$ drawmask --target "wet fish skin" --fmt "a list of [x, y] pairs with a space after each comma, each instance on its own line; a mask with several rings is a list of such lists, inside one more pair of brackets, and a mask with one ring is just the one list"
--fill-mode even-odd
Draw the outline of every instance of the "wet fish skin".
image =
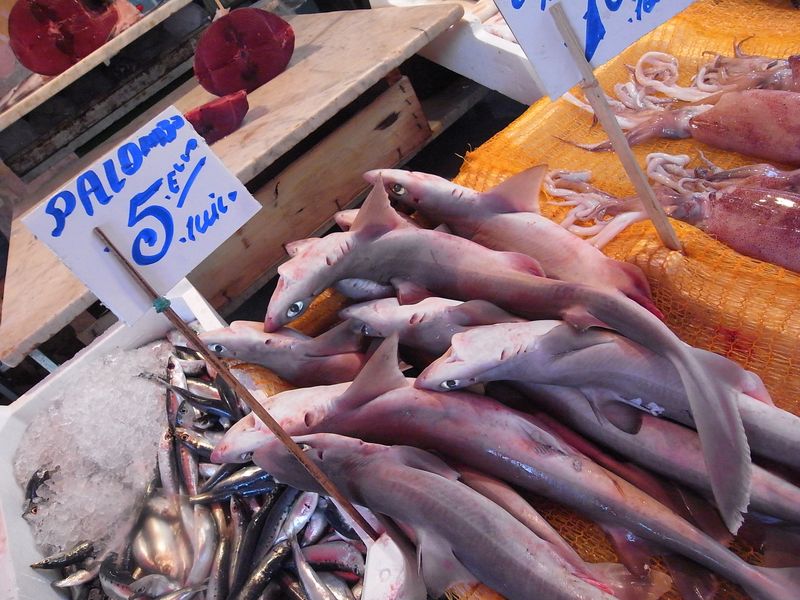
[[291, 600], [309, 600], [309, 599], [302, 586], [299, 581], [298, 581], [288, 573], [285, 572], [281, 574], [280, 581], [280, 585], [286, 596]]
[[281, 495], [277, 498], [271, 508], [254, 551], [253, 558], [253, 562], [258, 562], [267, 551], [274, 546], [283, 525], [297, 498], [302, 492], [298, 489], [289, 487], [285, 489]]
[[291, 546], [289, 541], [285, 540], [272, 547], [256, 564], [240, 591], [234, 596], [234, 600], [256, 600], [261, 594], [268, 584], [282, 568], [291, 553]]
[[310, 600], [337, 600], [334, 595], [320, 579], [305, 559], [296, 538], [292, 538], [291, 543], [292, 551], [295, 564], [301, 582]]
[[215, 444], [196, 432], [182, 427], [175, 427], [175, 433], [176, 439], [184, 446], [193, 452], [197, 456], [205, 460], [209, 459], [214, 449]]
[[465, 302], [433, 297], [428, 297], [415, 304], [401, 304], [397, 298], [388, 298], [352, 305], [340, 311], [340, 317], [347, 319], [365, 336], [386, 338], [396, 332], [399, 336], [401, 344], [420, 349], [435, 356], [441, 356], [450, 346], [450, 340], [455, 334], [476, 326], [507, 322], [522, 322], [521, 318], [511, 314], [483, 300], [474, 300]]
[[[198, 492], [202, 493], [207, 491], [214, 487], [218, 483], [224, 479], [240, 470], [242, 468], [239, 464], [225, 463], [220, 465], [214, 464], [213, 467], [215, 468], [214, 472], [208, 475], [206, 481], [198, 488]], [[203, 475], [203, 466], [201, 463], [200, 468], [200, 474]], [[204, 463], [208, 465], [212, 463]]]
[[351, 540], [359, 540], [359, 535], [352, 527], [348, 521], [341, 513], [336, 505], [331, 502], [327, 502], [324, 509], [326, 518], [333, 529], [338, 533], [344, 537]]
[[[492, 190], [481, 194], [466, 189], [445, 179], [427, 174], [396, 169], [382, 169], [366, 173], [365, 178], [373, 184], [381, 179], [388, 192], [403, 206], [419, 211], [427, 218], [435, 223], [445, 223], [455, 234], [495, 250], [518, 252], [530, 256], [540, 263], [548, 277], [620, 291], [635, 301], [660, 315], [652, 301], [648, 281], [637, 266], [611, 259], [589, 243], [548, 218], [538, 214], [538, 200], [542, 182], [547, 170], [545, 165], [533, 167], [513, 176]], [[405, 192], [399, 195], [391, 194], [391, 190], [399, 186]]]
[[181, 587], [179, 583], [161, 574], [149, 574], [135, 579], [135, 581], [129, 586], [134, 593], [143, 594], [149, 597], [157, 596], [178, 590]]
[[157, 597], [155, 600], [189, 600], [194, 597], [199, 593], [206, 589], [206, 584], [198, 584], [200, 585], [187, 586], [180, 589]]
[[317, 508], [309, 520], [302, 533], [301, 544], [303, 547], [315, 544], [322, 538], [329, 524], [323, 508], [318, 504]]
[[[475, 329], [455, 335], [452, 340], [452, 349], [427, 368], [417, 379], [417, 385], [429, 389], [442, 389], [446, 380], [450, 389], [499, 379], [578, 387], [590, 396], [597, 390], [613, 391], [622, 402], [640, 401], [643, 409], [652, 408], [653, 412], [691, 427], [695, 427], [686, 393], [676, 369], [666, 359], [611, 331], [591, 330], [581, 333], [557, 321], [540, 321], [531, 323], [499, 324]], [[731, 386], [730, 395], [735, 398], [752, 453], [800, 469], [800, 417], [772, 406], [768, 392], [757, 375], [745, 370], [726, 358], [708, 353], [711, 360], [736, 376], [737, 386]]]
[[118, 570], [114, 564], [117, 555], [112, 553], [103, 561], [99, 569], [98, 578], [104, 593], [112, 600], [127, 600], [133, 594], [130, 586], [133, 581], [130, 573]]
[[258, 542], [269, 514], [276, 501], [281, 497], [286, 487], [278, 484], [274, 489], [267, 493], [264, 501], [260, 509], [254, 513], [252, 518], [247, 526], [238, 552], [233, 555], [232, 574], [230, 581], [230, 596], [234, 598], [244, 584], [249, 574]]
[[152, 572], [160, 573], [174, 581], [183, 581], [185, 567], [178, 548], [178, 542], [175, 532], [170, 524], [163, 520], [151, 515], [144, 517], [142, 527], [133, 540], [133, 551], [137, 564]]
[[207, 580], [214, 561], [215, 553], [219, 538], [216, 524], [211, 510], [202, 505], [194, 505], [194, 522], [195, 526], [191, 536], [193, 552], [193, 563], [185, 579], [185, 583], [190, 586], [198, 585]]
[[331, 573], [317, 573], [320, 580], [330, 591], [336, 600], [355, 600], [355, 599], [350, 588], [345, 581], [336, 576]]
[[249, 507], [245, 501], [239, 497], [235, 495], [231, 497], [229, 506], [230, 522], [229, 526], [230, 548], [229, 570], [228, 581], [229, 587], [235, 576], [236, 560], [242, 545], [247, 526], [253, 516]]
[[70, 565], [74, 565], [92, 556], [94, 552], [94, 544], [90, 541], [83, 540], [79, 542], [72, 547], [66, 550], [44, 558], [30, 565], [33, 569], [49, 569], [62, 568]]
[[703, 445], [715, 498], [728, 527], [734, 532], [740, 524], [749, 499], [751, 464], [745, 432], [729, 385], [736, 374], [710, 368], [707, 355], [687, 346], [652, 313], [623, 295], [581, 284], [547, 279], [533, 259], [521, 254], [497, 252], [470, 241], [440, 232], [396, 227], [399, 218], [390, 205], [382, 184], [376, 184], [363, 206], [351, 232], [329, 234], [281, 265], [278, 283], [268, 306], [264, 324], [265, 331], [273, 331], [301, 315], [316, 296], [338, 280], [350, 278], [370, 279], [383, 284], [399, 279], [413, 282], [443, 297], [465, 300], [482, 299], [512, 313], [528, 318], [560, 318], [580, 330], [598, 325], [615, 330], [670, 360], [680, 374]]
[[303, 492], [297, 499], [287, 515], [275, 541], [281, 541], [284, 539], [294, 539], [306, 525], [316, 510], [320, 495], [313, 492]]
[[363, 577], [365, 573], [365, 562], [361, 552], [355, 548], [353, 544], [346, 541], [337, 540], [308, 546], [302, 549], [305, 558], [315, 569], [322, 571], [335, 571], [345, 573], [351, 573], [359, 577]]
[[418, 569], [414, 550], [405, 543], [394, 538], [387, 533], [383, 533], [370, 547], [367, 554], [363, 584], [363, 590], [359, 597], [365, 600], [427, 600], [427, 590]]
[[[354, 500], [413, 528], [422, 557], [422, 570], [429, 591], [434, 595], [441, 594], [453, 582], [475, 580], [465, 567], [485, 583], [511, 600], [536, 598], [612, 598], [609, 594], [577, 577], [558, 556], [547, 550], [547, 544], [498, 506], [457, 481], [457, 474], [430, 454], [413, 448], [380, 446], [329, 434], [297, 437], [296, 441], [310, 446], [306, 453]], [[292, 457], [275, 443], [270, 443], [256, 453], [256, 459], [280, 480], [305, 488], [317, 489], [317, 484], [288, 460]], [[445, 561], [451, 568], [442, 570], [440, 561]]]
[[231, 532], [227, 522], [227, 518], [220, 504], [212, 506], [212, 511], [218, 535], [218, 543], [214, 555], [205, 600], [225, 600], [228, 594], [230, 561], [231, 555]]
[[79, 569], [72, 573], [62, 579], [53, 582], [52, 585], [56, 587], [63, 588], [83, 585], [89, 583], [97, 577], [101, 566], [99, 561], [83, 569]]
[[309, 337], [287, 328], [265, 334], [263, 324], [246, 321], [235, 321], [228, 327], [202, 333], [200, 337], [218, 355], [260, 364], [268, 368], [287, 381], [299, 386], [324, 385], [351, 381], [364, 365], [366, 358], [362, 351], [362, 338], [346, 324], [340, 324], [316, 338]]
[[[711, 494], [706, 469], [696, 432], [685, 426], [629, 408], [630, 422], [636, 425], [629, 431], [623, 430], [603, 416], [603, 403], [594, 409], [580, 391], [572, 388], [519, 382], [515, 386], [528, 395], [534, 406], [545, 409], [547, 413], [586, 437], [606, 446], [635, 463], [679, 482], [703, 494]], [[750, 509], [768, 515], [791, 522], [800, 523], [800, 489], [786, 480], [754, 464]]]
[[41, 485], [51, 478], [51, 470], [43, 467], [34, 472], [28, 481], [26, 485], [24, 494], [25, 504], [24, 510], [22, 516], [24, 518], [28, 515], [35, 514], [37, 510], [36, 501], [38, 498], [38, 490]]

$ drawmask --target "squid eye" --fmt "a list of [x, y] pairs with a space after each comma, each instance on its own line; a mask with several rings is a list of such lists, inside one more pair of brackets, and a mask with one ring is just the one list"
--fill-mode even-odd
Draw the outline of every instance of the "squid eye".
[[460, 381], [458, 380], [446, 380], [440, 384], [440, 387], [445, 390], [450, 390], [458, 388], [460, 385]]
[[247, 462], [245, 461], [250, 461], [253, 455], [253, 451], [251, 451], [240, 454], [240, 458], [241, 460]]
[[298, 316], [302, 313], [305, 308], [305, 303], [299, 300], [293, 303], [288, 309], [286, 315], [289, 318], [294, 318]]
[[401, 197], [406, 195], [407, 191], [405, 187], [398, 183], [395, 183], [390, 186], [390, 190], [391, 194], [397, 197]]
[[215, 353], [219, 354], [227, 351], [226, 347], [221, 344], [217, 343], [212, 344], [208, 345], [208, 348]]

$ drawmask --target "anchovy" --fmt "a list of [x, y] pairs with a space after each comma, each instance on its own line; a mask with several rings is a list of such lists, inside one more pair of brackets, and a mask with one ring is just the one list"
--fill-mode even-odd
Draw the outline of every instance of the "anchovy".
[[400, 219], [390, 205], [383, 185], [379, 182], [366, 200], [351, 231], [346, 233], [331, 233], [303, 250], [279, 267], [279, 281], [267, 308], [264, 331], [271, 332], [301, 315], [320, 292], [340, 279], [365, 278], [384, 283], [411, 281], [442, 297], [465, 300], [480, 299], [488, 301], [507, 311], [529, 318], [561, 318], [579, 330], [598, 325], [613, 329], [668, 359], [679, 372], [704, 449], [715, 499], [728, 527], [734, 532], [741, 523], [749, 498], [751, 465], [747, 440], [731, 389], [739, 383], [735, 374], [722, 369], [704, 353], [687, 346], [651, 312], [621, 294], [581, 284], [544, 278], [540, 267], [528, 256], [488, 249], [474, 242], [439, 232], [395, 226]]
[[302, 584], [310, 600], [337, 600], [334, 595], [320, 579], [305, 559], [296, 538], [291, 538], [291, 544], [295, 565]]
[[98, 561], [93, 564], [83, 569], [79, 569], [60, 580], [54, 581], [52, 585], [56, 587], [63, 588], [78, 586], [88, 583], [97, 577], [102, 563]]
[[323, 510], [318, 502], [318, 507], [312, 515], [303, 531], [300, 545], [305, 546], [315, 544], [320, 541], [328, 526], [328, 521]]
[[116, 555], [112, 553], [102, 563], [99, 571], [98, 578], [105, 594], [112, 600], [127, 600], [133, 593], [130, 586], [133, 582], [132, 575], [128, 572], [120, 571], [115, 567], [114, 562]]
[[[240, 470], [241, 466], [238, 464], [227, 463], [220, 465], [209, 463], [204, 463], [212, 466], [214, 471], [206, 476], [207, 478], [205, 482], [198, 488], [198, 492], [202, 493], [207, 491], [214, 487], [218, 483], [224, 479]], [[203, 475], [203, 463], [200, 466], [200, 474]]]
[[181, 587], [179, 583], [161, 574], [150, 574], [135, 579], [135, 581], [129, 586], [134, 593], [141, 594], [151, 597], [162, 595], [176, 591]]
[[350, 524], [349, 520], [345, 518], [336, 506], [331, 502], [327, 502], [324, 509], [325, 516], [328, 522], [335, 531], [344, 537], [353, 540], [359, 540], [359, 535]]
[[285, 572], [281, 574], [280, 582], [280, 586], [288, 600], [309, 600], [309, 599], [302, 586], [299, 581], [298, 581], [288, 573]]
[[305, 547], [302, 551], [307, 561], [318, 570], [352, 573], [363, 578], [365, 571], [365, 563], [362, 554], [350, 543], [343, 541], [332, 541]]
[[230, 528], [227, 523], [227, 518], [221, 505], [213, 505], [212, 511], [218, 534], [218, 543], [214, 556], [205, 600], [225, 600], [228, 594], [230, 561], [231, 557], [231, 537]]
[[189, 600], [207, 588], [206, 584], [198, 584], [200, 585], [188, 586], [180, 589], [157, 597], [153, 600]]
[[232, 421], [239, 420], [243, 415], [237, 395], [234, 391], [221, 375], [218, 374], [214, 379], [214, 385], [219, 392], [221, 399], [228, 405], [230, 412]]
[[191, 537], [193, 552], [193, 564], [185, 579], [185, 583], [189, 585], [197, 585], [204, 581], [208, 578], [214, 559], [218, 538], [217, 526], [210, 510], [203, 505], [194, 505], [194, 531]]
[[[350, 588], [345, 581], [336, 576], [331, 573], [317, 573], [318, 577], [321, 583], [324, 584], [334, 597], [337, 600], [355, 600]], [[383, 600], [388, 600], [385, 596]]]
[[228, 584], [230, 585], [234, 580], [236, 564], [236, 558], [240, 551], [248, 524], [251, 520], [253, 516], [249, 507], [245, 501], [237, 496], [232, 496], [230, 500], [229, 510], [230, 516], [229, 532], [230, 542], [230, 551]]
[[254, 560], [258, 561], [265, 552], [274, 545], [284, 521], [291, 510], [297, 497], [301, 494], [300, 490], [292, 488], [286, 488], [273, 505], [264, 526], [254, 552]]
[[305, 527], [309, 520], [316, 510], [319, 498], [318, 494], [311, 492], [303, 492], [297, 499], [288, 514], [277, 536], [275, 541], [281, 541], [285, 539], [293, 539]]
[[74, 565], [92, 556], [94, 551], [94, 546], [92, 542], [88, 541], [80, 541], [72, 547], [64, 551], [52, 555], [30, 565], [33, 569], [49, 569], [62, 568], [69, 565]]
[[269, 479], [257, 480], [247, 485], [234, 489], [212, 490], [192, 496], [188, 500], [193, 504], [208, 504], [227, 500], [236, 495], [240, 497], [247, 497], [260, 495], [274, 488], [275, 484], [273, 480]]
[[171, 525], [163, 520], [153, 516], [147, 516], [144, 520], [142, 527], [133, 540], [132, 546], [135, 559], [138, 564], [149, 571], [163, 574], [171, 580], [182, 581], [187, 567], [183, 562], [178, 547], [179, 542]]
[[214, 444], [205, 437], [191, 430], [180, 427], [175, 427], [175, 436], [185, 447], [189, 449], [195, 454], [205, 460], [209, 459], [214, 449]]
[[234, 596], [234, 600], [256, 600], [261, 594], [267, 585], [283, 567], [283, 566], [291, 552], [290, 542], [286, 540], [277, 544], [268, 551], [257, 563], [251, 572], [247, 580], [240, 591]]
[[36, 501], [39, 500], [38, 494], [38, 490], [41, 485], [51, 478], [52, 471], [44, 467], [36, 470], [28, 481], [26, 485], [24, 497], [25, 497], [25, 505], [22, 517], [25, 518], [30, 515], [35, 515], [38, 510]]
[[238, 552], [233, 555], [232, 574], [230, 581], [230, 596], [234, 598], [245, 582], [250, 571], [250, 567], [254, 560], [257, 545], [271, 510], [286, 488], [285, 486], [279, 485], [267, 493], [264, 501], [260, 509], [256, 511], [246, 529]]

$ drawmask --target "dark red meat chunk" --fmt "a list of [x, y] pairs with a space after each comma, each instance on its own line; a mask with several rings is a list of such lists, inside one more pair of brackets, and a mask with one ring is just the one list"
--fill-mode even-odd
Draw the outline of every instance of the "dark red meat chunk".
[[118, 18], [117, 9], [112, 5], [90, 5], [78, 0], [17, 0], [10, 12], [8, 24], [11, 49], [21, 64], [32, 71], [44, 75], [53, 76], [61, 73], [104, 44], [109, 38]]
[[282, 72], [288, 64], [294, 48], [294, 34], [290, 25], [278, 16], [263, 10], [252, 8], [239, 8], [215, 21], [200, 38], [195, 54], [194, 69], [200, 84], [211, 93], [222, 96], [240, 90], [253, 91]]
[[227, 95], [190, 110], [184, 115], [198, 133], [204, 138], [207, 143], [211, 144], [235, 131], [241, 124], [249, 108], [246, 91], [241, 90], [235, 93]]

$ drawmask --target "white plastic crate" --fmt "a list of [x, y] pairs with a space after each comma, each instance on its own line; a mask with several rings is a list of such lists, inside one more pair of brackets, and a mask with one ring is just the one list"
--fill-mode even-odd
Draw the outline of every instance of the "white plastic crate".
[[[28, 524], [21, 516], [23, 504], [23, 490], [17, 485], [13, 473], [13, 461], [16, 450], [28, 425], [38, 412], [46, 408], [48, 400], [47, 389], [66, 373], [79, 368], [86, 360], [107, 354], [117, 349], [133, 349], [163, 337], [172, 328], [167, 319], [152, 310], [131, 328], [120, 323], [116, 325], [8, 407], [0, 406], [0, 600], [46, 600], [63, 598], [50, 585], [56, 574], [32, 570], [28, 565], [40, 559], [41, 555], [35, 546]], [[187, 322], [197, 319], [204, 329], [217, 328], [226, 325], [223, 320], [188, 281], [182, 280], [167, 296], [171, 301], [173, 309]]]

